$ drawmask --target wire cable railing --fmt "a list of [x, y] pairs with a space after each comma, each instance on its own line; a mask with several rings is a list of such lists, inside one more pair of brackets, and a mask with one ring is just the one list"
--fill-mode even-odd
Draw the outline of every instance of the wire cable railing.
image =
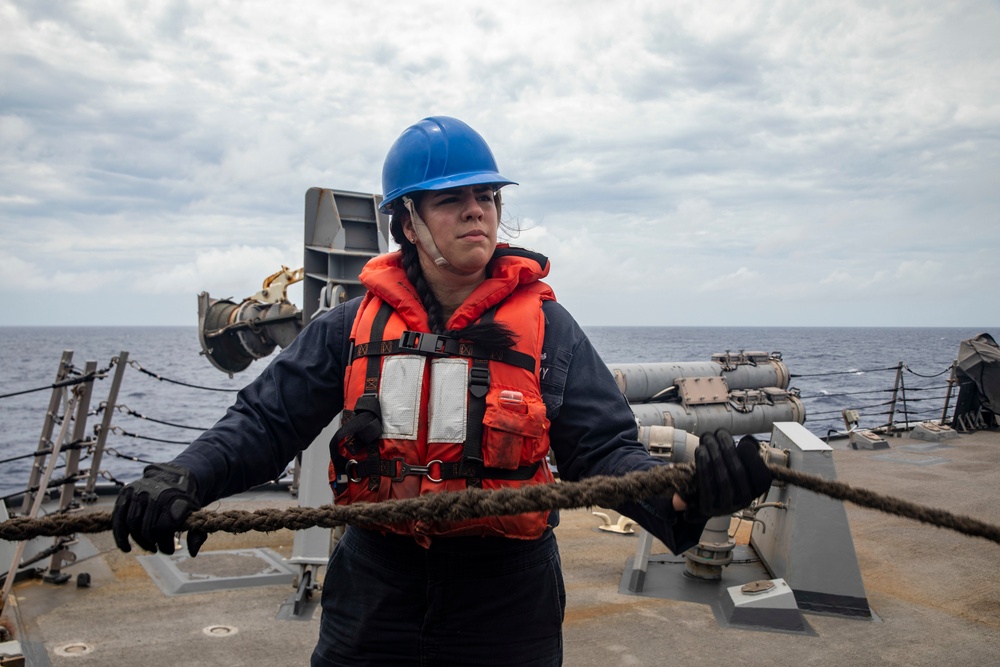
[[[113, 358], [106, 368], [98, 368], [96, 362], [87, 362], [86, 371], [72, 365], [72, 351], [65, 351], [54, 382], [27, 388], [15, 388], [0, 394], [0, 399], [9, 399], [47, 391], [51, 394], [41, 434], [33, 451], [13, 454], [0, 460], [0, 472], [8, 465], [20, 470], [27, 461], [29, 480], [22, 490], [3, 496], [4, 501], [23, 495], [25, 508], [31, 506], [37, 493], [51, 493], [69, 482], [86, 482], [85, 499], [90, 496], [99, 477], [113, 480], [114, 474], [98, 466], [104, 453], [118, 460], [140, 464], [150, 464], [160, 453], [144, 456], [141, 451], [132, 456], [107, 443], [127, 438], [134, 443], [140, 441], [155, 445], [189, 445], [192, 437], [175, 438], [165, 431], [176, 430], [204, 432], [207, 428], [165, 416], [153, 416], [116, 402], [117, 392], [125, 369], [130, 367], [147, 377], [194, 391], [236, 393], [238, 388], [217, 387], [173, 377], [145, 368], [136, 360], [129, 361], [127, 351]], [[97, 417], [101, 422], [93, 427], [96, 438], [79, 437], [53, 450], [54, 430], [81, 436], [86, 432], [88, 419]], [[99, 402], [96, 408], [90, 409], [90, 396], [98, 380], [105, 380], [113, 375], [115, 379], [108, 401]], [[66, 475], [48, 485], [41, 478], [46, 468], [67, 471]], [[142, 423], [155, 427], [150, 434], [134, 426]], [[79, 464], [86, 461], [94, 462], [90, 470], [84, 470]], [[47, 466], [46, 460], [54, 456], [60, 457], [60, 461]], [[75, 407], [70, 408], [67, 399], [73, 393]], [[134, 419], [134, 424], [123, 424], [122, 418]]]

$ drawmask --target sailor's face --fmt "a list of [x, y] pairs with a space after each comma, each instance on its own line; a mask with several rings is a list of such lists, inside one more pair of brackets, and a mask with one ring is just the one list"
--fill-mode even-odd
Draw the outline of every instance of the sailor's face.
[[475, 185], [452, 189], [426, 192], [419, 203], [418, 210], [442, 256], [447, 260], [449, 268], [455, 273], [470, 275], [483, 271], [490, 260], [497, 244], [498, 212], [494, 198], [494, 189], [489, 185]]

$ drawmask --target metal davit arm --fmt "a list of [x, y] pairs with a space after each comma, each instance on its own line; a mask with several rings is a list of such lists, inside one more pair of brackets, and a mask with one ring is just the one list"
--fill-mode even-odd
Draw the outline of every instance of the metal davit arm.
[[289, 285], [302, 280], [304, 269], [293, 271], [283, 266], [281, 270], [265, 279], [261, 291], [237, 304], [227, 299], [212, 299], [206, 291], [198, 295], [198, 329], [202, 352], [214, 366], [230, 375], [243, 370], [253, 361], [270, 355], [276, 346], [288, 347], [302, 329], [302, 312], [287, 299], [286, 290]]

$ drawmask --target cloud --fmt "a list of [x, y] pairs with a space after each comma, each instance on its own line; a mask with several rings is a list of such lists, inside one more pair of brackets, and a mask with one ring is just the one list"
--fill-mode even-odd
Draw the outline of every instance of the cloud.
[[735, 271], [709, 279], [697, 287], [697, 291], [708, 293], [729, 291], [739, 293], [746, 290], [753, 291], [758, 287], [758, 283], [759, 273], [744, 266], [740, 266]]
[[233, 297], [239, 300], [252, 294], [259, 290], [265, 278], [289, 263], [289, 257], [296, 259], [297, 253], [286, 248], [238, 246], [222, 249], [213, 249], [197, 253], [193, 260], [179, 264], [157, 273], [137, 276], [131, 288], [136, 292], [156, 294], [171, 294], [179, 292], [195, 293], [208, 290], [217, 298]]
[[[155, 316], [186, 322], [190, 313], [163, 305], [171, 290], [242, 292], [301, 253], [304, 192], [312, 186], [377, 193], [384, 153], [401, 130], [422, 116], [440, 113], [464, 118], [488, 139], [505, 174], [522, 184], [504, 191], [506, 212], [534, 226], [518, 239], [553, 258], [551, 280], [582, 321], [640, 324], [669, 316], [658, 305], [668, 293], [671, 323], [748, 323], [762, 311], [747, 305], [763, 292], [797, 304], [788, 321], [842, 323], [823, 303], [850, 298], [857, 312], [892, 324], [894, 311], [880, 307], [880, 294], [891, 294], [912, 311], [930, 295], [950, 294], [959, 312], [973, 312], [967, 281], [995, 279], [993, 256], [1000, 247], [1000, 90], [996, 85], [1000, 9], [986, 0], [949, 3], [753, 2], [616, 3], [514, 0], [503, 7], [479, 4], [302, 2], [294, 10], [262, 1], [35, 2], [0, 0], [4, 35], [0, 57], [0, 244], [39, 275], [25, 290], [56, 295], [62, 280], [93, 300], [122, 293], [160, 303]], [[28, 302], [2, 322], [32, 322], [50, 316]], [[721, 310], [707, 294], [740, 294], [745, 304]]]
[[53, 297], [44, 304], [49, 308], [58, 308], [60, 300], [67, 295], [102, 291], [110, 286], [121, 283], [124, 276], [123, 272], [115, 270], [90, 269], [77, 271], [58, 270], [53, 272], [42, 271], [37, 265], [0, 251], [0, 263], [11, 276], [17, 276], [19, 280], [20, 292], [46, 293]]

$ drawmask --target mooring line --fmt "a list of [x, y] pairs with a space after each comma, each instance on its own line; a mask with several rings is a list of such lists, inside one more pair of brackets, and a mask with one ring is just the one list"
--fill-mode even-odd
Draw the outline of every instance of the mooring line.
[[[298, 507], [284, 509], [197, 511], [188, 518], [184, 528], [212, 532], [242, 533], [251, 531], [270, 532], [280, 529], [299, 530], [314, 527], [329, 528], [344, 524], [361, 525], [388, 524], [409, 521], [444, 522], [555, 509], [568, 509], [592, 506], [613, 507], [627, 501], [673, 494], [674, 490], [692, 488], [694, 467], [689, 464], [677, 464], [619, 476], [599, 476], [576, 482], [565, 482], [495, 490], [471, 489], [375, 503], [359, 503], [346, 506]], [[771, 464], [769, 468], [776, 480], [860, 506], [908, 518], [1000, 544], [1000, 527], [969, 517], [926, 506]], [[111, 512], [96, 512], [53, 515], [37, 519], [16, 517], [0, 524], [0, 540], [19, 541], [45, 536], [58, 537], [81, 533], [100, 533], [111, 529]]]
[[948, 529], [973, 537], [980, 537], [1000, 544], [1000, 526], [993, 525], [965, 515], [956, 514], [939, 508], [934, 508], [862, 488], [857, 488], [843, 482], [832, 480], [770, 464], [769, 468], [776, 479], [813, 492], [863, 507], [915, 520], [938, 527]]

